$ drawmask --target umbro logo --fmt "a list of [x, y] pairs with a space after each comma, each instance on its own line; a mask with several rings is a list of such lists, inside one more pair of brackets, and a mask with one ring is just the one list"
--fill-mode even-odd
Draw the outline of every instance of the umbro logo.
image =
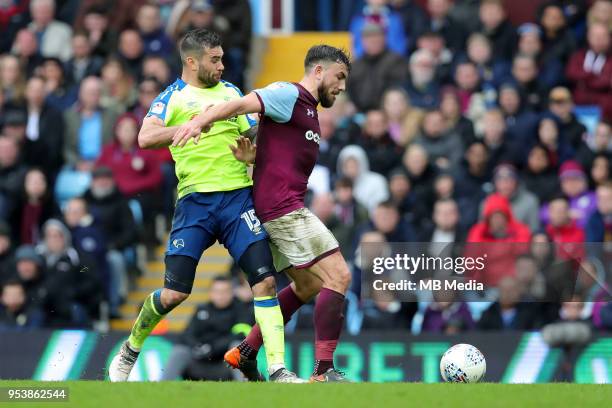
[[307, 116], [314, 118], [315, 115], [313, 110], [309, 109], [307, 109]]
[[176, 239], [174, 240], [173, 241], [173, 246], [176, 248], [184, 248], [185, 246], [183, 239]]

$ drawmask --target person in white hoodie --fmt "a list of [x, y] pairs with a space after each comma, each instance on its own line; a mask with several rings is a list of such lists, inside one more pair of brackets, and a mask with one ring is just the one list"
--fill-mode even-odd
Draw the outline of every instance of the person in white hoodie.
[[337, 171], [339, 177], [344, 176], [349, 178], [353, 181], [354, 189], [354, 196], [358, 203], [359, 203], [371, 211], [380, 203], [387, 200], [389, 197], [388, 184], [386, 179], [380, 174], [370, 171], [369, 161], [363, 148], [356, 145], [348, 145], [340, 151], [337, 163]]
[[64, 62], [68, 61], [72, 55], [72, 29], [68, 24], [54, 19], [56, 8], [56, 4], [55, 0], [33, 0], [30, 4], [30, 12], [32, 17], [32, 21], [27, 28], [36, 34], [40, 45], [40, 54], [44, 57], [54, 57], [58, 58]]

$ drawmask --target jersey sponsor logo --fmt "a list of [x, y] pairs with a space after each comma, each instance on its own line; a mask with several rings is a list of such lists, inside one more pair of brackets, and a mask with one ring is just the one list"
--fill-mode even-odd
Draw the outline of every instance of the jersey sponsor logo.
[[307, 111], [307, 116], [314, 118], [315, 115], [313, 110], [309, 109], [305, 110]]
[[318, 144], [320, 144], [320, 136], [318, 133], [311, 131], [313, 130], [309, 130], [305, 133], [305, 137], [307, 140], [311, 140]]
[[165, 104], [162, 102], [155, 102], [151, 107], [150, 112], [154, 114], [161, 114], [163, 111], [165, 107]]
[[281, 82], [276, 82], [269, 85], [268, 84], [268, 89], [274, 90], [275, 89], [280, 89], [285, 87], [285, 84]]
[[173, 246], [178, 249], [179, 248], [184, 248], [185, 246], [184, 240], [182, 239], [174, 239], [173, 242]]
[[241, 214], [241, 219], [243, 219], [247, 225], [250, 230], [256, 235], [257, 235], [263, 232], [260, 221], [256, 215], [254, 209], [249, 209], [251, 210], [246, 211]]

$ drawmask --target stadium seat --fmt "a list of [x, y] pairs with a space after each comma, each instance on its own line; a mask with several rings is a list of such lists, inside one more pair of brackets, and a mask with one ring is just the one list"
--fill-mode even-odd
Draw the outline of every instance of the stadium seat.
[[57, 178], [55, 188], [55, 197], [61, 209], [66, 202], [72, 198], [83, 195], [89, 187], [91, 182], [91, 173], [78, 171], [68, 167], [62, 169]]
[[132, 213], [132, 215], [138, 227], [141, 228], [143, 224], [143, 220], [144, 220], [142, 207], [138, 201], [134, 199], [128, 200], [128, 204]]
[[346, 326], [347, 332], [353, 335], [357, 335], [361, 331], [361, 327], [363, 322], [363, 313], [360, 307], [360, 303], [358, 298], [356, 294], [350, 291], [345, 294], [347, 304], [346, 311]]
[[596, 105], [578, 105], [574, 107], [574, 113], [579, 121], [586, 127], [588, 132], [590, 135], [594, 134], [597, 125], [601, 118], [602, 114], [601, 108]]
[[418, 311], [414, 316], [411, 325], [411, 331], [413, 335], [417, 335], [421, 333], [422, 326], [425, 312], [427, 308], [431, 301], [418, 301]]

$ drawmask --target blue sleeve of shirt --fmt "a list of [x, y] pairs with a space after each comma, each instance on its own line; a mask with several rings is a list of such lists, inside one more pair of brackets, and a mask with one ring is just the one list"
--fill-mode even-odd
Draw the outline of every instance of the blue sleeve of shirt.
[[287, 82], [276, 82], [264, 88], [258, 89], [254, 91], [258, 96], [262, 104], [263, 114], [269, 117], [273, 120], [280, 123], [286, 123], [291, 119], [294, 107], [299, 95], [299, 91], [295, 85]]
[[152, 103], [146, 117], [154, 116], [159, 118], [165, 122], [168, 105], [172, 92], [167, 89], [156, 97]]
[[407, 44], [407, 36], [401, 19], [399, 15], [395, 13], [391, 13], [389, 17], [389, 23], [386, 34], [387, 40], [387, 44], [388, 48], [397, 53], [403, 56], [407, 55], [406, 54]]
[[168, 105], [172, 95], [174, 91], [179, 91], [185, 87], [186, 83], [180, 79], [177, 79], [173, 84], [169, 86], [161, 93], [154, 99], [148, 112], [146, 117], [154, 116], [159, 118], [166, 123], [166, 118], [168, 110]]

